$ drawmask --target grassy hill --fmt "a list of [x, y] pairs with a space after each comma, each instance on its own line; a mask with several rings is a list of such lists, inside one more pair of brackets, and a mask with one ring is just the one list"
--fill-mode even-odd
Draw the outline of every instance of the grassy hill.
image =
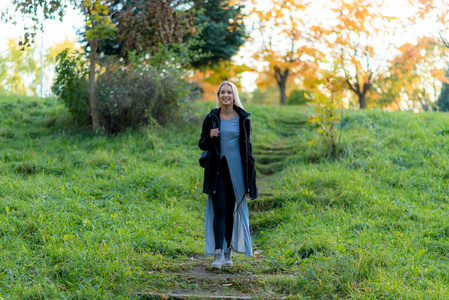
[[449, 119], [445, 114], [368, 111], [344, 112], [342, 152], [337, 159], [327, 160], [320, 157], [319, 143], [309, 143], [319, 138], [306, 121], [311, 110], [301, 107], [247, 106], [253, 124], [253, 142], [262, 197], [250, 203], [250, 220], [256, 256], [250, 258], [236, 256], [236, 266], [216, 272], [209, 270], [210, 258], [203, 257], [204, 239], [203, 218], [206, 197], [202, 193], [202, 170], [196, 162], [201, 152], [197, 147], [202, 117], [213, 107], [206, 103], [195, 103], [185, 109], [182, 118], [164, 128], [154, 125], [136, 132], [128, 132], [115, 136], [95, 135], [72, 125], [64, 108], [53, 99], [35, 99], [20, 97], [0, 98], [0, 296], [6, 299], [117, 298], [155, 298], [161, 295], [232, 295], [236, 297], [319, 299], [449, 299], [449, 187]]

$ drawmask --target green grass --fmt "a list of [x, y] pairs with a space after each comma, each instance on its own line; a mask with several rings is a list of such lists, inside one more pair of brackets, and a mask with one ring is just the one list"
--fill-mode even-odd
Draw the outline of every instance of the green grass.
[[[7, 299], [48, 299], [137, 298], [145, 292], [168, 293], [175, 291], [208, 292], [216, 282], [201, 278], [192, 279], [181, 276], [195, 269], [190, 258], [203, 254], [204, 242], [203, 217], [206, 197], [202, 193], [202, 170], [198, 164], [199, 150], [197, 146], [202, 118], [214, 104], [195, 103], [186, 108], [180, 119], [164, 128], [155, 126], [114, 136], [95, 135], [70, 123], [69, 115], [55, 99], [36, 99], [21, 97], [0, 98], [0, 297]], [[343, 123], [343, 140], [339, 157], [333, 160], [322, 159], [319, 142], [308, 143], [319, 138], [306, 122], [310, 109], [303, 107], [280, 107], [247, 105], [247, 110], [252, 113], [253, 143], [257, 165], [267, 175], [260, 179], [261, 198], [250, 203], [250, 221], [254, 235], [254, 245], [264, 252], [256, 258], [236, 257], [236, 266], [219, 274], [233, 276], [232, 287], [220, 287], [224, 292], [243, 293], [262, 298], [289, 297], [303, 299], [449, 299], [449, 145], [449, 119], [444, 113], [419, 113], [368, 111], [347, 111]]]

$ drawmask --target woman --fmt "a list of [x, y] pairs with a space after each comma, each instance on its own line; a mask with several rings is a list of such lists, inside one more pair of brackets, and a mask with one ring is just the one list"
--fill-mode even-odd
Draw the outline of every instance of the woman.
[[198, 144], [200, 149], [208, 151], [206, 166], [205, 165], [203, 192], [208, 194], [207, 198], [205, 228], [206, 238], [206, 254], [215, 256], [211, 267], [219, 269], [223, 266], [232, 266], [231, 250], [240, 253], [244, 253], [248, 256], [252, 256], [251, 238], [250, 236], [248, 210], [245, 195], [249, 193], [250, 199], [258, 198], [258, 191], [256, 185], [256, 174], [250, 136], [251, 130], [249, 115], [244, 109], [240, 101], [236, 87], [232, 82], [224, 81], [219, 86], [216, 94], [217, 102], [217, 108], [213, 109], [205, 118], [203, 123], [201, 137]]

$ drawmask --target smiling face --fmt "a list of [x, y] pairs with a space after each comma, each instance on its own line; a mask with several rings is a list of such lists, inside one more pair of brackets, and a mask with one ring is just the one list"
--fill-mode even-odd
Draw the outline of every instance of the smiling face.
[[223, 85], [222, 85], [219, 92], [218, 97], [220, 104], [221, 107], [225, 106], [229, 106], [234, 104], [234, 96], [231, 85], [225, 84]]

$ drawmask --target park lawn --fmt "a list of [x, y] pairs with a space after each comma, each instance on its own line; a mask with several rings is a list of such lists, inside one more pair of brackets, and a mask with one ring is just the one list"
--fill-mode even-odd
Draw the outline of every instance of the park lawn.
[[[194, 280], [181, 275], [193, 271], [192, 258], [202, 256], [204, 247], [203, 218], [206, 197], [202, 194], [202, 170], [198, 165], [199, 150], [197, 146], [202, 118], [214, 104], [194, 103], [185, 108], [182, 115], [166, 127], [154, 126], [113, 136], [94, 134], [71, 123], [69, 113], [53, 98], [2, 97], [0, 104], [0, 296], [6, 299], [33, 298], [57, 299], [70, 298], [135, 298], [181, 291], [206, 295], [212, 282], [199, 277]], [[252, 113], [253, 143], [260, 176], [261, 198], [250, 203], [254, 247], [262, 252], [253, 258], [236, 257], [236, 266], [219, 274], [233, 277], [232, 283], [221, 286], [223, 294], [246, 294], [257, 298], [342, 299], [440, 299], [449, 297], [449, 219], [448, 214], [449, 146], [449, 121], [445, 113], [424, 113], [369, 111], [344, 111], [341, 151], [336, 159], [322, 159], [319, 137], [307, 120], [311, 110], [305, 107], [279, 107], [247, 104], [247, 110]]]

